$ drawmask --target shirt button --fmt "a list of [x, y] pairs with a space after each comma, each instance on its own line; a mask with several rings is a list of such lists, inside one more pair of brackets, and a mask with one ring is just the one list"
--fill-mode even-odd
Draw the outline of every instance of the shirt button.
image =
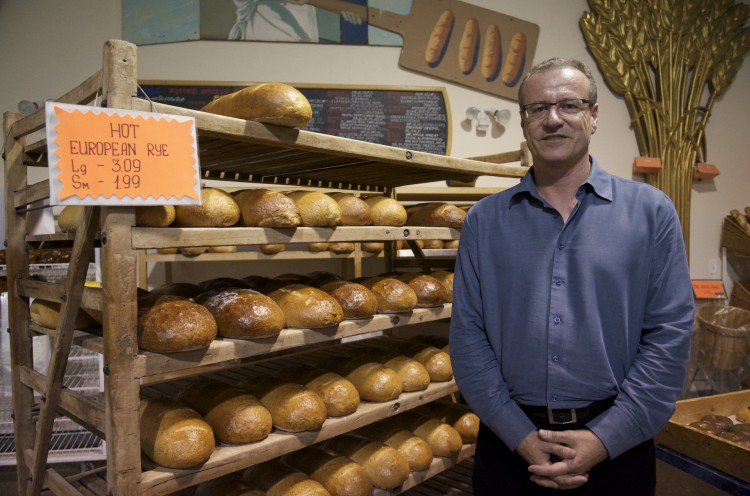
[[554, 283], [556, 287], [557, 285], [558, 287], [562, 285], [563, 283], [564, 282], [560, 279], [556, 279]]
[[558, 401], [558, 397], [553, 395], [551, 398], [551, 401], [555, 402]]
[[554, 323], [556, 324], [560, 324], [561, 322], [561, 318], [559, 317], [555, 317], [553, 320]]
[[565, 245], [561, 243], [559, 244], [558, 245], [558, 249], [560, 250], [564, 249], [564, 247]]
[[559, 357], [556, 355], [552, 357], [552, 361], [556, 363], [559, 361]]

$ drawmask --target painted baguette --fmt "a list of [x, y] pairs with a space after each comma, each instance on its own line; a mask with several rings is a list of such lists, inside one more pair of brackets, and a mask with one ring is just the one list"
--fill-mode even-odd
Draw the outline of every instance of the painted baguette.
[[472, 72], [476, 65], [478, 57], [478, 52], [480, 37], [479, 22], [474, 18], [469, 18], [465, 24], [461, 40], [459, 45], [458, 60], [458, 68], [465, 76]]
[[498, 77], [500, 70], [502, 57], [500, 31], [498, 27], [494, 24], [490, 24], [486, 30], [483, 42], [483, 46], [481, 62], [481, 75], [488, 81], [493, 81]]
[[426, 47], [425, 54], [425, 60], [430, 67], [435, 67], [440, 64], [444, 55], [450, 39], [455, 21], [455, 15], [450, 9], [446, 9], [440, 16], [433, 28]]
[[521, 32], [516, 32], [513, 36], [510, 43], [508, 53], [504, 62], [501, 74], [501, 80], [508, 86], [512, 86], [516, 84], [523, 68], [526, 51], [526, 36]]

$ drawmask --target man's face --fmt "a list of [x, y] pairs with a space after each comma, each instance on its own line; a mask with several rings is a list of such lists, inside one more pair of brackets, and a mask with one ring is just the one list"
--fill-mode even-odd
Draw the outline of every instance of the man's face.
[[[598, 112], [598, 104], [592, 106], [584, 105], [581, 111], [572, 115], [563, 114], [557, 105], [551, 106], [546, 114], [536, 119], [531, 119], [521, 112], [521, 124], [524, 136], [534, 159], [534, 166], [571, 166], [588, 159], [588, 149], [590, 140], [595, 131]], [[523, 105], [538, 103], [553, 103], [568, 99], [588, 99], [589, 91], [588, 80], [584, 74], [572, 68], [557, 68], [536, 74], [527, 80], [522, 101]]]

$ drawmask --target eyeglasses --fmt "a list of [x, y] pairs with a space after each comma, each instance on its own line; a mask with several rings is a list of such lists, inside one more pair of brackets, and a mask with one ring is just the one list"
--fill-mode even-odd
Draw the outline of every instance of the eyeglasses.
[[533, 103], [526, 105], [521, 108], [528, 120], [538, 120], [544, 118], [552, 107], [556, 106], [559, 114], [569, 116], [573, 116], [578, 114], [584, 110], [592, 103], [588, 100], [584, 99], [565, 99], [555, 102], [549, 103], [545, 102]]

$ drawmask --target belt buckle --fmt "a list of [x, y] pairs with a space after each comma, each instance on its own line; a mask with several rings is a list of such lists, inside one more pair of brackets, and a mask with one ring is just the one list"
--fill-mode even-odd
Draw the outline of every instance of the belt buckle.
[[577, 422], [577, 417], [575, 409], [554, 409], [547, 407], [547, 414], [549, 423], [553, 425], [557, 425], [572, 424]]

